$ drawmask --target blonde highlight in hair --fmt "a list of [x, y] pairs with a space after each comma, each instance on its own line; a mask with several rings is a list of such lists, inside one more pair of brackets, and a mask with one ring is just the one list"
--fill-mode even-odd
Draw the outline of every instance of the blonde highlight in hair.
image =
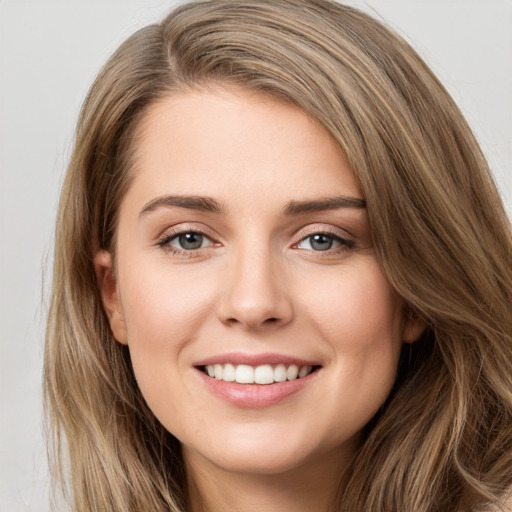
[[364, 441], [344, 477], [339, 498], [339, 511], [460, 511], [501, 504], [512, 484], [512, 236], [508, 220], [485, 161], [468, 126], [448, 94], [415, 52], [401, 39], [374, 19], [352, 8], [326, 0], [199, 0], [179, 7], [160, 23], [144, 28], [128, 39], [104, 66], [85, 101], [78, 124], [75, 146], [61, 195], [56, 234], [54, 278], [45, 357], [45, 390], [55, 454], [54, 468], [63, 468], [67, 450], [75, 511], [182, 511], [187, 509], [186, 481], [178, 441], [160, 425], [146, 404], [135, 382], [127, 348], [114, 341], [101, 302], [92, 261], [96, 249], [114, 250], [118, 208], [133, 175], [138, 128], [148, 108], [163, 97], [192, 88], [232, 84], [265, 93], [297, 105], [322, 124], [340, 146], [361, 186], [367, 205], [375, 248], [383, 271], [396, 292], [407, 302], [409, 314], [421, 317], [429, 325], [424, 337], [413, 345], [405, 344], [394, 389], [380, 412], [366, 428]]

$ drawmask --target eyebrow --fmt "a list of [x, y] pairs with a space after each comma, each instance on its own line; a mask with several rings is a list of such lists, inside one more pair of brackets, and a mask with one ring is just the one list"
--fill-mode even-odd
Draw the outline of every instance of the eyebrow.
[[366, 201], [360, 198], [345, 196], [338, 196], [336, 197], [329, 197], [315, 200], [297, 201], [291, 201], [282, 209], [282, 215], [287, 216], [291, 216], [322, 211], [332, 210], [344, 208], [362, 209], [366, 209]]
[[[156, 198], [145, 204], [139, 214], [139, 219], [160, 207], [177, 207], [212, 213], [220, 215], [225, 213], [227, 209], [224, 205], [211, 197], [203, 196], [164, 195]], [[362, 209], [366, 209], [366, 201], [360, 198], [345, 196], [338, 196], [312, 200], [296, 201], [291, 201], [284, 206], [281, 212], [282, 216], [294, 216], [309, 213], [345, 208]]]
[[227, 209], [220, 203], [212, 198], [204, 196], [163, 195], [154, 199], [145, 204], [139, 214], [139, 218], [140, 218], [160, 207], [172, 207], [172, 206], [217, 214], [223, 214]]

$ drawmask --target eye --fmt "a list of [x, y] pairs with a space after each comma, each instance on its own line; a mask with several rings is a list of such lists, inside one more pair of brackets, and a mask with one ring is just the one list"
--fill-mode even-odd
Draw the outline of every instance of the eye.
[[324, 233], [316, 233], [302, 239], [296, 246], [301, 249], [316, 251], [326, 251], [339, 248], [343, 246], [350, 248], [354, 247], [354, 243], [341, 237]]
[[168, 247], [180, 251], [192, 251], [213, 245], [212, 240], [204, 234], [197, 232], [191, 231], [189, 232], [185, 232], [169, 236], [162, 240], [159, 245]]

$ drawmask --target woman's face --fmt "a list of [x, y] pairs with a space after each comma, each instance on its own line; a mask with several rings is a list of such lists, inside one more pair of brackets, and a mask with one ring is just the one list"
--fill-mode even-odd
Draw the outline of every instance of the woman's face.
[[401, 343], [417, 337], [417, 326], [403, 322], [403, 303], [395, 295], [377, 263], [362, 193], [340, 150], [320, 125], [294, 106], [241, 89], [214, 89], [171, 96], [151, 108], [140, 128], [133, 181], [120, 207], [115, 264], [107, 252], [99, 252], [95, 259], [105, 305], [116, 340], [128, 345], [136, 378], [147, 403], [161, 423], [182, 442], [186, 461], [193, 467], [211, 464], [229, 471], [273, 474], [329, 460], [346, 461], [357, 445], [359, 432], [384, 402], [394, 382]]

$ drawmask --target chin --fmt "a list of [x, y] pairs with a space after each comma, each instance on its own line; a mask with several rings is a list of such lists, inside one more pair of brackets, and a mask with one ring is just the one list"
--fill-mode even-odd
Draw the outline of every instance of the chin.
[[275, 450], [267, 450], [264, 452], [258, 449], [244, 450], [246, 451], [228, 449], [220, 453], [195, 454], [199, 458], [205, 459], [211, 464], [225, 471], [232, 473], [268, 476], [287, 473], [302, 467], [305, 463], [300, 453], [292, 453], [280, 451], [276, 453]]
[[310, 468], [314, 465], [314, 461], [327, 458], [341, 459], [343, 451], [351, 455], [357, 445], [357, 435], [341, 444], [332, 442], [332, 436], [330, 442], [324, 442], [320, 439], [315, 440], [311, 435], [304, 435], [304, 432], [286, 432], [281, 429], [277, 432], [273, 432], [268, 429], [259, 429], [250, 433], [250, 428], [241, 428], [241, 432], [236, 434], [232, 433], [215, 442], [202, 447], [190, 448], [184, 444], [183, 448], [185, 459], [207, 462], [225, 471], [242, 474], [262, 475], [277, 475]]

